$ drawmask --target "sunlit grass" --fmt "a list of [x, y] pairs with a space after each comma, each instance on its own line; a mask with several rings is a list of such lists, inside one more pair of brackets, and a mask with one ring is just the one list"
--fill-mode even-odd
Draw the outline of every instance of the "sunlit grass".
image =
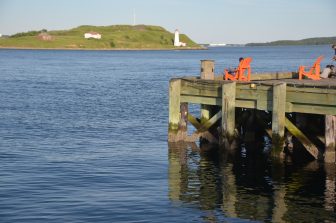
[[[174, 34], [169, 32], [163, 28], [158, 26], [137, 25], [137, 26], [124, 25], [104, 26], [90, 26], [87, 25], [68, 30], [48, 31], [47, 33], [52, 36], [52, 40], [42, 40], [36, 36], [29, 35], [25, 36], [25, 33], [20, 33], [20, 37], [0, 38], [0, 47], [47, 48], [56, 48], [101, 49], [141, 49], [145, 48], [156, 49], [172, 49], [174, 48], [173, 44]], [[92, 31], [100, 33], [103, 37], [99, 40], [95, 39], [84, 39], [84, 33]], [[180, 41], [187, 43], [187, 47], [199, 47], [199, 45], [194, 42], [188, 37], [185, 35], [180, 35]]]

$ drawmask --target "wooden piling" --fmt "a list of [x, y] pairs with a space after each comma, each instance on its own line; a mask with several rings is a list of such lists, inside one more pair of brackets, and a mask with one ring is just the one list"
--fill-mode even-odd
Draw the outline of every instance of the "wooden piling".
[[332, 115], [326, 115], [325, 118], [325, 148], [324, 161], [328, 163], [336, 163], [336, 116]]
[[230, 145], [236, 137], [235, 134], [235, 109], [236, 87], [236, 82], [230, 82], [232, 83], [227, 83], [222, 85], [222, 110], [221, 137], [221, 143], [222, 143], [228, 147], [232, 147]]
[[180, 118], [180, 98], [181, 84], [181, 80], [177, 79], [173, 79], [170, 81], [169, 90], [169, 132], [178, 130], [178, 125]]
[[[169, 142], [173, 142], [184, 141], [187, 135], [187, 123], [186, 123], [188, 112], [188, 108], [187, 103], [183, 103], [181, 106], [180, 94], [181, 90], [181, 80], [177, 79], [173, 79], [170, 81], [169, 92], [169, 119], [168, 140]], [[182, 109], [181, 108], [182, 105]]]
[[286, 83], [278, 83], [280, 84], [275, 84], [273, 87], [273, 94], [272, 121], [272, 142], [273, 146], [272, 153], [275, 156], [280, 156], [283, 150], [284, 144], [285, 122], [286, 100]]
[[[200, 78], [206, 80], [213, 80], [215, 79], [214, 70], [214, 60], [201, 60], [201, 67]], [[201, 105], [201, 123], [203, 123], [210, 119], [210, 116], [211, 118], [213, 112], [212, 110], [212, 106], [206, 105]]]
[[215, 65], [214, 60], [201, 60], [201, 79], [208, 80], [213, 80], [215, 79], [214, 72]]

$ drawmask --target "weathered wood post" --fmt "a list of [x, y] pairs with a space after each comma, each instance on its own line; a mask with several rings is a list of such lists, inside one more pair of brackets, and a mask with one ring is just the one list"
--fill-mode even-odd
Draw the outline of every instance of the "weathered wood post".
[[[215, 79], [214, 70], [214, 60], [201, 60], [201, 79], [208, 80], [213, 80]], [[206, 105], [201, 105], [201, 123], [203, 123], [210, 119], [211, 116], [213, 112], [212, 110], [212, 106]]]
[[282, 154], [284, 146], [285, 120], [286, 98], [286, 83], [281, 83], [273, 85], [273, 97], [272, 118], [272, 146], [272, 155], [275, 156], [279, 156]]
[[168, 141], [170, 142], [174, 142], [183, 141], [186, 139], [187, 135], [187, 123], [188, 105], [187, 103], [183, 103], [181, 104], [180, 96], [181, 90], [181, 80], [179, 79], [173, 79], [170, 81], [169, 92], [169, 120], [168, 137]]
[[230, 82], [232, 83], [227, 83], [222, 85], [222, 117], [221, 130], [221, 134], [220, 143], [223, 144], [228, 148], [230, 148], [236, 137], [235, 132], [235, 109], [236, 87], [236, 82]]
[[324, 161], [328, 163], [336, 163], [336, 116], [334, 115], [326, 115], [325, 118], [325, 148]]

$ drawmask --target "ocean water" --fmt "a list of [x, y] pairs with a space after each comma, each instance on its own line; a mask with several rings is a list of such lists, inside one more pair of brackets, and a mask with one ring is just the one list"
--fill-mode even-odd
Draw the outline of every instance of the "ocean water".
[[252, 56], [252, 72], [296, 71], [299, 65], [311, 65], [320, 54], [325, 56], [322, 66], [330, 64], [333, 52], [330, 46], [295, 46], [289, 47], [254, 47], [212, 48], [202, 51], [71, 51], [55, 50], [0, 50], [0, 222], [250, 222], [336, 222], [335, 166], [315, 162], [295, 163], [275, 163], [260, 155], [254, 156], [244, 153], [234, 156], [213, 150], [201, 150], [196, 146], [184, 145], [176, 146], [167, 144], [168, 108], [168, 84], [171, 77], [200, 75], [200, 59], [214, 59], [216, 63], [215, 73], [220, 75], [225, 67], [236, 67], [239, 57]]

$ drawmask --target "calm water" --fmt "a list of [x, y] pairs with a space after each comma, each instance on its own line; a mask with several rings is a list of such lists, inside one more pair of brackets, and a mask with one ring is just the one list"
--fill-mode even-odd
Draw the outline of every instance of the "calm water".
[[[221, 73], [224, 67], [236, 66], [239, 56], [253, 56], [253, 72], [280, 71], [295, 71], [300, 64], [311, 64], [321, 54], [331, 59], [333, 52], [329, 46], [313, 47], [289, 47], [215, 48], [205, 51], [137, 51], [133, 52], [119, 51], [106, 52], [100, 51], [54, 51], [0, 50], [0, 222], [245, 222], [249, 221], [298, 222], [336, 222], [335, 207], [335, 166], [325, 166], [316, 162], [299, 164], [288, 163], [284, 164], [271, 162], [261, 155], [255, 157], [243, 152], [235, 156], [213, 151], [201, 151], [193, 145], [172, 146], [167, 144], [168, 98], [168, 80], [173, 77], [187, 75], [199, 75], [200, 59], [216, 59], [216, 73]], [[322, 66], [330, 63], [330, 59], [324, 59]]]

